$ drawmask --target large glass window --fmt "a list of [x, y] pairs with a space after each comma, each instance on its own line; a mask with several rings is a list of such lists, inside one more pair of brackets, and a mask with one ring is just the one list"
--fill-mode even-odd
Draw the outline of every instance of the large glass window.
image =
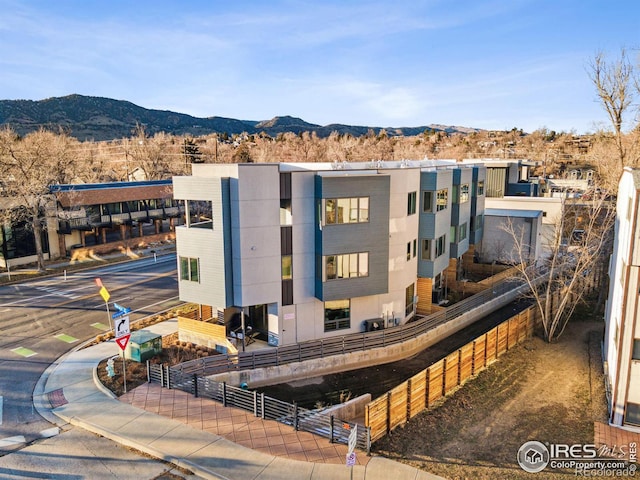
[[180, 257], [180, 280], [199, 282], [199, 258]]
[[433, 211], [433, 192], [431, 191], [424, 191], [422, 195], [423, 195], [423, 212], [428, 213], [432, 213]]
[[190, 217], [187, 226], [191, 228], [206, 228], [213, 229], [213, 209], [212, 202], [208, 200], [188, 200], [187, 203]]
[[280, 226], [287, 226], [292, 225], [291, 200], [291, 199], [280, 199]]
[[478, 181], [477, 184], [477, 196], [481, 196], [484, 195], [484, 181]]
[[479, 216], [471, 217], [471, 231], [475, 231], [479, 230], [483, 228], [483, 215], [477, 215]]
[[350, 198], [325, 199], [325, 224], [365, 223], [369, 221], [369, 197], [354, 197]]
[[440, 211], [446, 209], [448, 205], [448, 190], [446, 189], [441, 189], [436, 192], [436, 211]]
[[412, 215], [416, 213], [416, 208], [417, 192], [410, 192], [408, 194], [407, 215]]
[[457, 242], [461, 242], [467, 238], [467, 223], [463, 223], [465, 224], [460, 225], [458, 229], [458, 235]]
[[324, 331], [326, 332], [350, 328], [350, 300], [336, 300], [334, 301], [327, 301], [324, 305], [325, 314], [324, 323]]
[[288, 255], [284, 255], [286, 256], [282, 256], [282, 280], [288, 280], [292, 279], [292, 256]]
[[630, 402], [626, 404], [625, 413], [625, 422], [631, 424], [636, 425], [640, 425], [640, 404]]
[[432, 243], [430, 239], [423, 239], [421, 243], [422, 243], [422, 247], [421, 258], [423, 260], [430, 260], [432, 259], [431, 250], [431, 243]]
[[324, 257], [325, 269], [325, 276], [324, 281], [329, 280], [349, 278], [364, 277], [368, 276], [368, 252], [355, 253], [339, 255], [330, 255]]
[[415, 287], [413, 283], [406, 288], [405, 297], [405, 317], [413, 313], [415, 296]]
[[464, 203], [468, 201], [469, 201], [469, 184], [463, 184], [459, 186], [459, 203]]
[[444, 254], [445, 253], [446, 241], [446, 235], [443, 235], [436, 240], [436, 249], [435, 256], [436, 258]]

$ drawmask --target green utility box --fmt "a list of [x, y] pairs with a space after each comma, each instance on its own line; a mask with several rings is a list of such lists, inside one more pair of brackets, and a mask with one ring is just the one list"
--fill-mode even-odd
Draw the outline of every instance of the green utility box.
[[153, 333], [145, 330], [139, 330], [131, 333], [130, 339], [125, 350], [125, 358], [135, 361], [143, 362], [149, 359], [155, 355], [161, 353], [162, 349], [162, 335]]

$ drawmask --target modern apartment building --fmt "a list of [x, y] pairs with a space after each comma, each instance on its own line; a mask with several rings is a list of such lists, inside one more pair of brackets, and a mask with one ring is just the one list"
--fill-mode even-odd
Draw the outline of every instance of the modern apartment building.
[[610, 423], [619, 426], [631, 426], [640, 427], [640, 323], [637, 318], [640, 307], [640, 228], [638, 220], [640, 216], [639, 203], [640, 181], [640, 170], [626, 167], [619, 183], [616, 212], [615, 233], [615, 242], [609, 270], [610, 284], [605, 316], [604, 365], [610, 409]]
[[482, 207], [484, 167], [480, 165], [463, 165], [450, 161], [382, 162], [318, 164], [283, 163], [277, 164], [194, 164], [192, 176], [173, 177], [174, 198], [185, 203], [184, 208], [188, 215], [185, 224], [176, 228], [180, 299], [201, 305], [222, 323], [227, 323], [240, 311], [248, 324], [272, 345], [283, 345], [404, 323], [416, 313], [431, 313], [432, 300], [439, 300], [442, 277], [452, 258], [459, 259], [469, 246], [470, 239], [482, 239]]

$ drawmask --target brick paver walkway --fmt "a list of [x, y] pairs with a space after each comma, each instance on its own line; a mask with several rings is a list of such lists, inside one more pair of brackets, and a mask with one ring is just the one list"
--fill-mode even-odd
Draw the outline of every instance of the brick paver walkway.
[[[290, 426], [271, 420], [263, 420], [244, 410], [231, 407], [225, 407], [220, 403], [204, 398], [197, 398], [185, 392], [163, 388], [156, 384], [146, 383], [120, 397], [120, 400], [150, 412], [180, 421], [192, 427], [218, 435], [238, 444], [270, 455], [317, 463], [345, 464], [348, 447], [342, 444], [330, 443], [328, 439], [306, 432], [296, 431]], [[370, 459], [365, 452], [357, 451], [356, 462], [360, 465], [366, 465]]]

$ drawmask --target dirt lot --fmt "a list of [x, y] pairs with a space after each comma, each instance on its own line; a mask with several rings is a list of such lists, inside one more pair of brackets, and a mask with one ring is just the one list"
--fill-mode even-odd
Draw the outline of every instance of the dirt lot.
[[[504, 355], [499, 361], [470, 381], [446, 400], [440, 407], [417, 416], [405, 425], [374, 444], [373, 452], [450, 479], [530, 479], [533, 475], [520, 470], [515, 457], [520, 446], [528, 440], [556, 443], [593, 443], [593, 420], [606, 421], [606, 405], [603, 390], [600, 351], [603, 323], [582, 315], [582, 320], [572, 322], [557, 343], [549, 344], [537, 336]], [[554, 472], [546, 470], [534, 476], [539, 480], [575, 477], [575, 472]]]

